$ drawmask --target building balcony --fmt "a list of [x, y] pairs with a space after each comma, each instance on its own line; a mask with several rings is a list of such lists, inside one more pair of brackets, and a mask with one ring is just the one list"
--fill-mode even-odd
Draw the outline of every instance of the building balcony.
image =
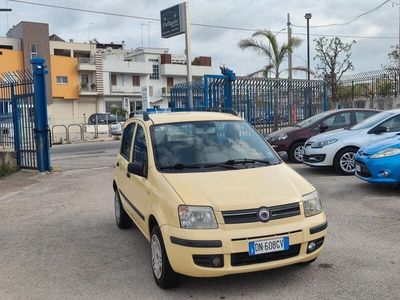
[[[187, 72], [186, 65], [178, 64], [164, 64], [160, 65], [160, 75], [163, 76], [186, 76]], [[192, 75], [195, 76], [202, 76], [205, 74], [213, 74], [213, 71], [211, 66], [202, 66], [192, 65]]]
[[141, 94], [141, 90], [140, 86], [117, 86], [119, 85], [113, 86], [112, 84], [111, 89], [111, 93], [114, 94]]
[[97, 85], [94, 83], [89, 84], [83, 83], [81, 83], [80, 86], [80, 95], [88, 95], [86, 96], [93, 95], [97, 95]]
[[78, 60], [78, 70], [81, 71], [95, 71], [96, 69], [94, 58], [79, 57]]

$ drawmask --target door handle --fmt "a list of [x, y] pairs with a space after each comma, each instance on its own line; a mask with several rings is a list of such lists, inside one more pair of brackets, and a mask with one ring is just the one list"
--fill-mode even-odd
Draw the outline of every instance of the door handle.
[[120, 166], [119, 162], [117, 162], [116, 165], [118, 168]]
[[130, 178], [130, 176], [131, 178], [130, 173], [127, 172], [126, 175], [126, 177]]

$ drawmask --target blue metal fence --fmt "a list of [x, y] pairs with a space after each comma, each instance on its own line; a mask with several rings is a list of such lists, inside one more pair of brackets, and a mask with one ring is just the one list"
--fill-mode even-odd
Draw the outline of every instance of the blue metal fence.
[[50, 171], [49, 143], [47, 113], [47, 102], [45, 92], [45, 77], [46, 73], [43, 58], [35, 58], [32, 60], [33, 68], [33, 73], [29, 71], [19, 71], [0, 74], [0, 147], [5, 148], [10, 148], [15, 150], [18, 165], [22, 168], [37, 169], [40, 171]]
[[[202, 82], [194, 82], [191, 87], [194, 95], [194, 110], [203, 110], [213, 107], [222, 107], [233, 108], [240, 116], [248, 121], [262, 133], [266, 134], [274, 130], [290, 126], [313, 115], [328, 110], [327, 84], [323, 81], [317, 80], [296, 80], [242, 77], [236, 77], [232, 71], [228, 69], [223, 69], [223, 75], [205, 75]], [[171, 90], [171, 108], [176, 109], [187, 108], [188, 88], [191, 88], [186, 84], [180, 84], [174, 86]]]

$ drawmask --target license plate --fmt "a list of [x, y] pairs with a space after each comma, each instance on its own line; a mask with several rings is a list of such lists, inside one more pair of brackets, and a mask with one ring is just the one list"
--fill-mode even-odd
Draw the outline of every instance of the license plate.
[[361, 172], [361, 166], [357, 164], [355, 166], [355, 171], [359, 173]]
[[287, 237], [281, 237], [283, 238], [265, 240], [250, 242], [249, 245], [249, 255], [251, 256], [266, 253], [276, 252], [281, 251], [288, 250], [289, 248], [289, 238]]

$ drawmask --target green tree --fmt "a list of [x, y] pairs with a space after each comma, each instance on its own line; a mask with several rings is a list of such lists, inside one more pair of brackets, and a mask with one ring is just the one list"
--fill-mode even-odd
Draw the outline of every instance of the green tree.
[[318, 75], [328, 81], [332, 94], [332, 101], [337, 102], [337, 88], [338, 84], [345, 72], [355, 69], [350, 59], [352, 46], [357, 42], [353, 41], [350, 43], [344, 43], [340, 38], [336, 37], [328, 40], [325, 36], [314, 40], [316, 43], [316, 54], [313, 60], [319, 60], [316, 69]]
[[391, 46], [391, 51], [388, 53], [389, 63], [385, 68], [390, 69], [397, 68], [395, 69], [399, 68], [400, 62], [400, 58], [399, 45], [394, 45], [396, 46]]
[[[289, 53], [301, 45], [302, 41], [300, 39], [293, 37], [289, 43], [284, 43], [279, 46], [276, 35], [270, 31], [266, 30], [260, 30], [253, 33], [251, 37], [241, 40], [238, 45], [242, 50], [248, 49], [252, 50], [258, 54], [263, 56], [267, 58], [268, 62], [266, 66], [259, 70], [253, 73], [254, 74], [262, 72], [265, 77], [268, 77], [268, 73], [271, 71], [275, 76], [275, 78], [279, 78], [281, 73], [288, 70], [286, 69], [281, 69], [281, 65], [286, 59]], [[298, 70], [307, 72], [307, 68], [301, 67], [295, 67], [291, 70]]]
[[[302, 42], [300, 39], [294, 37], [287, 43], [279, 45], [275, 34], [267, 30], [260, 30], [253, 33], [251, 37], [241, 40], [238, 45], [242, 50], [249, 49], [260, 55], [264, 56], [268, 62], [263, 68], [252, 73], [252, 75], [262, 72], [264, 77], [268, 77], [268, 73], [270, 72], [274, 73], [276, 79], [279, 79], [281, 73], [288, 70], [286, 69], [281, 69], [281, 65], [286, 59], [289, 53], [293, 52], [295, 48], [300, 46]], [[274, 116], [274, 130], [278, 130], [278, 96], [275, 88], [273, 104]], [[301, 67], [295, 67], [291, 70], [308, 72], [307, 68]]]

